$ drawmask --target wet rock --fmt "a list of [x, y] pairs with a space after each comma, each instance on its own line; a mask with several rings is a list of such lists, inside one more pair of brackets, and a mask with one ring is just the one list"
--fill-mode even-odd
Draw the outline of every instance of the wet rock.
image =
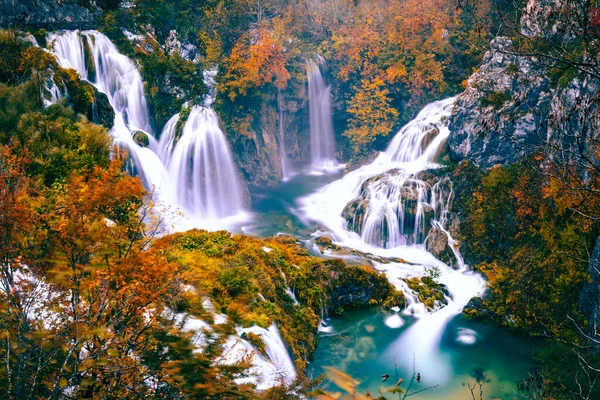
[[433, 140], [437, 137], [439, 133], [439, 129], [437, 128], [432, 128], [423, 138], [421, 144], [421, 150], [422, 152], [426, 150]]
[[493, 319], [495, 316], [491, 310], [485, 306], [485, 299], [481, 297], [473, 297], [467, 304], [464, 308], [463, 313], [471, 317], [481, 318], [486, 319]]
[[450, 246], [447, 234], [437, 227], [434, 227], [430, 230], [425, 242], [427, 250], [431, 252], [434, 256], [445, 263], [450, 266], [457, 267], [458, 265], [456, 258]]
[[144, 147], [148, 147], [149, 145], [149, 140], [148, 135], [144, 132], [140, 131], [136, 131], [133, 135], [133, 139], [139, 146]]
[[322, 253], [326, 250], [338, 250], [341, 248], [340, 247], [334, 244], [331, 238], [324, 236], [318, 236], [314, 241], [314, 242], [320, 249]]
[[108, 129], [111, 129], [114, 124], [115, 113], [110, 103], [107, 95], [99, 91], [94, 88], [94, 100], [92, 104], [88, 110], [88, 119], [97, 124], [102, 125]]

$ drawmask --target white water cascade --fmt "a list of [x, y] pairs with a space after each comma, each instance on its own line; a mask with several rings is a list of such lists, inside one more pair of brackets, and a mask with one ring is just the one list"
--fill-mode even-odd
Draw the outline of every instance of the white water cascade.
[[256, 326], [252, 326], [248, 328], [239, 329], [237, 334], [241, 335], [245, 333], [252, 333], [259, 336], [265, 344], [265, 349], [268, 356], [271, 361], [277, 369], [277, 373], [270, 377], [273, 381], [278, 381], [283, 377], [284, 382], [289, 385], [297, 376], [294, 364], [275, 324], [271, 324], [271, 326], [267, 329]]
[[[244, 210], [244, 188], [233, 160], [229, 145], [218, 124], [218, 117], [211, 107], [215, 94], [213, 77], [216, 71], [206, 71], [205, 80], [210, 90], [203, 106], [192, 106], [179, 138], [177, 130], [180, 114], [174, 116], [166, 123], [159, 141], [153, 136], [142, 78], [135, 64], [127, 57], [121, 54], [113, 43], [104, 35], [95, 31], [65, 31], [48, 35], [48, 42], [53, 44], [52, 50], [63, 67], [76, 69], [79, 74], [108, 96], [111, 105], [115, 111], [115, 122], [110, 132], [117, 144], [127, 150], [132, 160], [134, 172], [140, 175], [146, 187], [152, 191], [159, 204], [170, 211], [183, 210], [184, 217], [177, 228], [184, 229], [196, 226], [222, 228], [225, 219], [235, 222], [246, 217]], [[134, 139], [135, 134], [145, 134], [148, 139], [148, 147], [141, 147]]]
[[[314, 235], [328, 234], [333, 237], [335, 244], [356, 249], [367, 254], [396, 259], [386, 263], [372, 261], [373, 265], [385, 274], [396, 288], [405, 292], [409, 305], [404, 314], [419, 319], [406, 329], [383, 355], [384, 363], [398, 363], [399, 367], [411, 371], [414, 352], [418, 370], [429, 372], [423, 381], [427, 384], [444, 383], [449, 377], [450, 363], [439, 351], [440, 341], [446, 325], [455, 315], [459, 314], [471, 298], [483, 293], [485, 286], [483, 279], [465, 266], [447, 230], [448, 209], [452, 196], [452, 185], [448, 178], [437, 178], [435, 172], [440, 166], [435, 162], [446, 143], [449, 133], [446, 121], [451, 112], [454, 102], [453, 98], [433, 103], [425, 107], [416, 118], [400, 130], [388, 147], [372, 164], [359, 168], [300, 201], [306, 219], [318, 222], [328, 230]], [[425, 276], [432, 268], [439, 272], [438, 282], [446, 286], [450, 294], [446, 305], [429, 312], [410, 290], [404, 279]], [[425, 249], [424, 243], [429, 230], [433, 225], [448, 235], [448, 241], [456, 255], [457, 270], [437, 259]], [[403, 325], [399, 314], [393, 321], [395, 326]]]
[[310, 130], [311, 146], [311, 166], [317, 170], [327, 170], [340, 166], [335, 157], [336, 148], [331, 111], [331, 87], [326, 82], [322, 74], [321, 69], [326, 67], [325, 61], [321, 56], [317, 56], [317, 61], [311, 60], [307, 60], [307, 67], [309, 102]]
[[224, 134], [219, 127], [217, 114], [212, 109], [198, 106], [194, 106], [191, 110], [184, 127], [183, 132], [173, 149], [169, 159], [167, 159], [169, 176], [177, 179], [175, 193], [178, 204], [185, 210], [187, 214], [202, 219], [217, 219], [226, 218], [233, 211], [237, 213], [243, 210], [243, 197], [240, 187], [238, 173], [233, 162], [233, 158]]

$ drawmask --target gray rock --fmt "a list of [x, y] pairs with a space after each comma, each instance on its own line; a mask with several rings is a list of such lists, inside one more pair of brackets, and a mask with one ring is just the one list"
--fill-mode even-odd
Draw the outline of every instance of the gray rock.
[[580, 4], [585, 3], [568, 0], [529, 0], [525, 8], [521, 17], [521, 31], [524, 35], [531, 36], [560, 37], [562, 38], [566, 37], [573, 38], [583, 33], [579, 21], [584, 20], [580, 17], [583, 9]]
[[538, 67], [529, 57], [510, 54], [511, 40], [507, 38], [496, 38], [491, 43], [490, 47], [479, 70], [469, 78], [467, 90], [457, 98], [450, 120], [451, 135], [448, 142], [451, 158], [457, 162], [467, 159], [483, 168], [489, 168], [497, 164], [510, 164], [535, 151], [546, 136], [547, 130], [547, 116], [551, 109], [552, 93], [549, 82], [544, 70]]
[[94, 0], [89, 0], [84, 7], [84, 2], [80, 0], [64, 0], [60, 1], [52, 0], [0, 0], [0, 27], [20, 28], [25, 26], [38, 28], [53, 29], [89, 29], [98, 27], [102, 19], [103, 13]]

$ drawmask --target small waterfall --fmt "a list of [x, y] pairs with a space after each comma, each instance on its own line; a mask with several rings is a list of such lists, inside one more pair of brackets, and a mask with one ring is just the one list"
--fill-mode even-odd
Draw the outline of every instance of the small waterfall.
[[177, 141], [170, 158], [168, 166], [169, 176], [176, 180], [176, 196], [178, 204], [191, 216], [201, 219], [215, 220], [239, 213], [243, 210], [244, 201], [240, 186], [239, 178], [228, 143], [223, 133], [219, 127], [217, 114], [211, 109], [194, 105], [185, 124], [181, 138]]
[[317, 56], [317, 61], [311, 60], [307, 60], [307, 68], [309, 99], [310, 131], [311, 143], [311, 164], [314, 169], [325, 169], [334, 168], [339, 165], [335, 157], [336, 148], [331, 111], [331, 87], [326, 82], [322, 74], [321, 69], [327, 67], [325, 61], [321, 56]]
[[[216, 69], [205, 71], [204, 78], [210, 93], [205, 97], [204, 106], [192, 107], [179, 141], [177, 137], [180, 115], [176, 114], [166, 123], [159, 141], [155, 138], [152, 130], [142, 78], [136, 65], [127, 57], [119, 52], [115, 45], [104, 35], [95, 31], [65, 31], [48, 35], [48, 43], [53, 44], [52, 50], [63, 67], [76, 69], [82, 78], [88, 80], [101, 92], [106, 94], [115, 112], [114, 125], [110, 132], [116, 144], [128, 151], [131, 160], [130, 169], [133, 174], [140, 176], [146, 187], [153, 192], [158, 204], [174, 211], [178, 209], [184, 210], [188, 223], [185, 228], [205, 226], [208, 221], [242, 215], [245, 203], [243, 193], [244, 188], [238, 173], [227, 141], [219, 127], [217, 115], [211, 107], [216, 95], [214, 80]], [[138, 135], [146, 135], [149, 145], [145, 148], [133, 139]]]
[[274, 379], [283, 378], [284, 382], [289, 385], [298, 376], [293, 362], [281, 337], [277, 327], [274, 323], [267, 329], [255, 326], [238, 330], [238, 334], [241, 335], [245, 333], [252, 333], [259, 336], [264, 342], [267, 355], [277, 369], [279, 377], [271, 377]]

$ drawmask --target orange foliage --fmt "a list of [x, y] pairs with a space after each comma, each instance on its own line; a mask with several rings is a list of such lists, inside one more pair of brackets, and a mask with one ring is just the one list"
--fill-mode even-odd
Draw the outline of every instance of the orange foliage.
[[271, 82], [278, 88], [284, 88], [291, 76], [286, 68], [286, 59], [284, 55], [283, 37], [275, 30], [259, 27], [256, 31], [242, 36], [235, 45], [227, 61], [228, 69], [226, 74], [230, 79], [223, 84], [223, 88], [232, 101], [239, 95], [244, 96], [250, 88], [262, 86]]

